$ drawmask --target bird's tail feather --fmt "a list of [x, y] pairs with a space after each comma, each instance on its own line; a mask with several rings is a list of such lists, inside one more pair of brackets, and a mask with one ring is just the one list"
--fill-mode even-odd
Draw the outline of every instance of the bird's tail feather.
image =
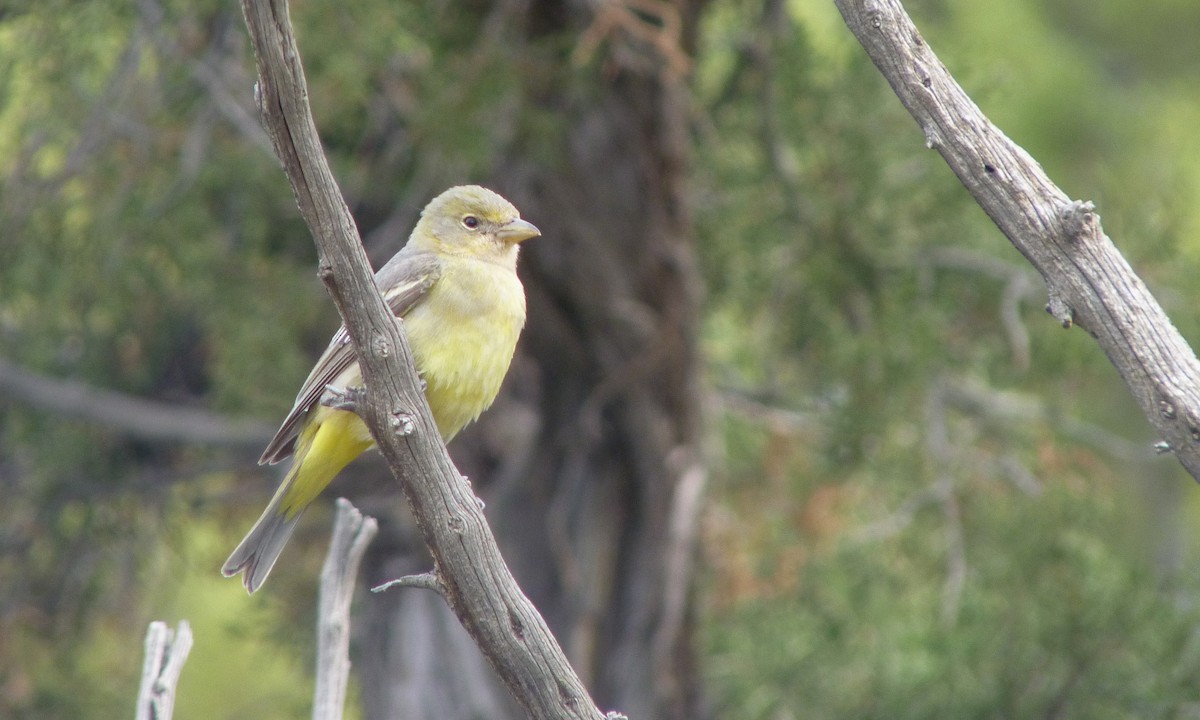
[[227, 578], [243, 571], [243, 584], [251, 594], [262, 585], [294, 530], [303, 511], [347, 464], [374, 444], [370, 432], [357, 416], [349, 412], [319, 407], [306, 422], [297, 439], [292, 467], [260, 518], [221, 568]]
[[227, 578], [242, 572], [244, 585], [249, 593], [255, 592], [264, 582], [293, 532], [303, 512], [303, 507], [291, 513], [282, 506], [289, 482], [285, 481], [255, 524], [222, 566], [222, 574]]

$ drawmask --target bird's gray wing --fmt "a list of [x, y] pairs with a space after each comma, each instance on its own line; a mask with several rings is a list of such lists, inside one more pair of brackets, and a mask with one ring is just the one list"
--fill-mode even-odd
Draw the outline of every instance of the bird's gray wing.
[[[292, 454], [296, 438], [308, 413], [319, 401], [327, 386], [356, 361], [356, 356], [344, 324], [336, 332], [299, 391], [293, 406], [259, 460], [260, 464], [279, 462]], [[407, 247], [392, 258], [375, 276], [376, 282], [391, 310], [397, 317], [403, 317], [427, 292], [440, 275], [441, 264], [432, 252], [410, 251]]]

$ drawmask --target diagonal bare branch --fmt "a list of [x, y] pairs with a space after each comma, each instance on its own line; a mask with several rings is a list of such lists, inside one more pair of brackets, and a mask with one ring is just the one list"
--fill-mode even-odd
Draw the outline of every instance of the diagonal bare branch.
[[1125, 381], [1142, 410], [1190, 474], [1200, 480], [1200, 362], [1161, 307], [1104, 232], [1092, 203], [1071, 200], [1046, 174], [1039, 164], [991, 123], [950, 74], [921, 35], [899, 0], [834, 0], [844, 20], [923, 131], [927, 146], [937, 150], [982, 208], [1045, 280], [1049, 295], [1047, 310], [1065, 327], [1077, 324], [1093, 336]]
[[[355, 347], [367, 390], [361, 414], [406, 496], [433, 558], [450, 606], [527, 713], [534, 718], [603, 718], [539, 614], [522, 592], [505, 565], [471, 488], [450, 462], [423, 395], [406, 338], [378, 292], [357, 231], [325, 158], [307, 100], [308, 92], [285, 0], [242, 0], [242, 5], [259, 69], [257, 92], [260, 112], [295, 193], [301, 213], [314, 236], [320, 255], [320, 274], [336, 304]], [[411, 417], [414, 431], [398, 435], [396, 422]]]

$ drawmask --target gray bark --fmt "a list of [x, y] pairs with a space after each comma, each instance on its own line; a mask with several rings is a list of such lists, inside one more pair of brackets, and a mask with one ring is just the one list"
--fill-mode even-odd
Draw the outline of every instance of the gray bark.
[[135, 720], [171, 720], [178, 684], [183, 668], [194, 642], [189, 622], [181, 620], [176, 630], [171, 630], [164, 622], [154, 621], [149, 624], [144, 643], [145, 655], [135, 714]]
[[339, 498], [336, 503], [334, 527], [328, 552], [322, 568], [318, 602], [317, 635], [317, 663], [313, 707], [313, 720], [339, 720], [343, 717], [351, 665], [349, 655], [352, 601], [361, 562], [366, 549], [377, 532], [377, 521], [373, 518], [364, 516], [344, 498]]

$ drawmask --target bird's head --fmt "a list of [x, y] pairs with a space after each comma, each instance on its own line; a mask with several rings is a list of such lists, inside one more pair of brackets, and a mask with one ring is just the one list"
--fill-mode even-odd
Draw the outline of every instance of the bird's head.
[[499, 194], [480, 186], [458, 186], [447, 190], [435, 198], [425, 207], [409, 241], [423, 248], [443, 254], [472, 256], [515, 263], [518, 244], [541, 234], [537, 227], [521, 218], [516, 208]]

